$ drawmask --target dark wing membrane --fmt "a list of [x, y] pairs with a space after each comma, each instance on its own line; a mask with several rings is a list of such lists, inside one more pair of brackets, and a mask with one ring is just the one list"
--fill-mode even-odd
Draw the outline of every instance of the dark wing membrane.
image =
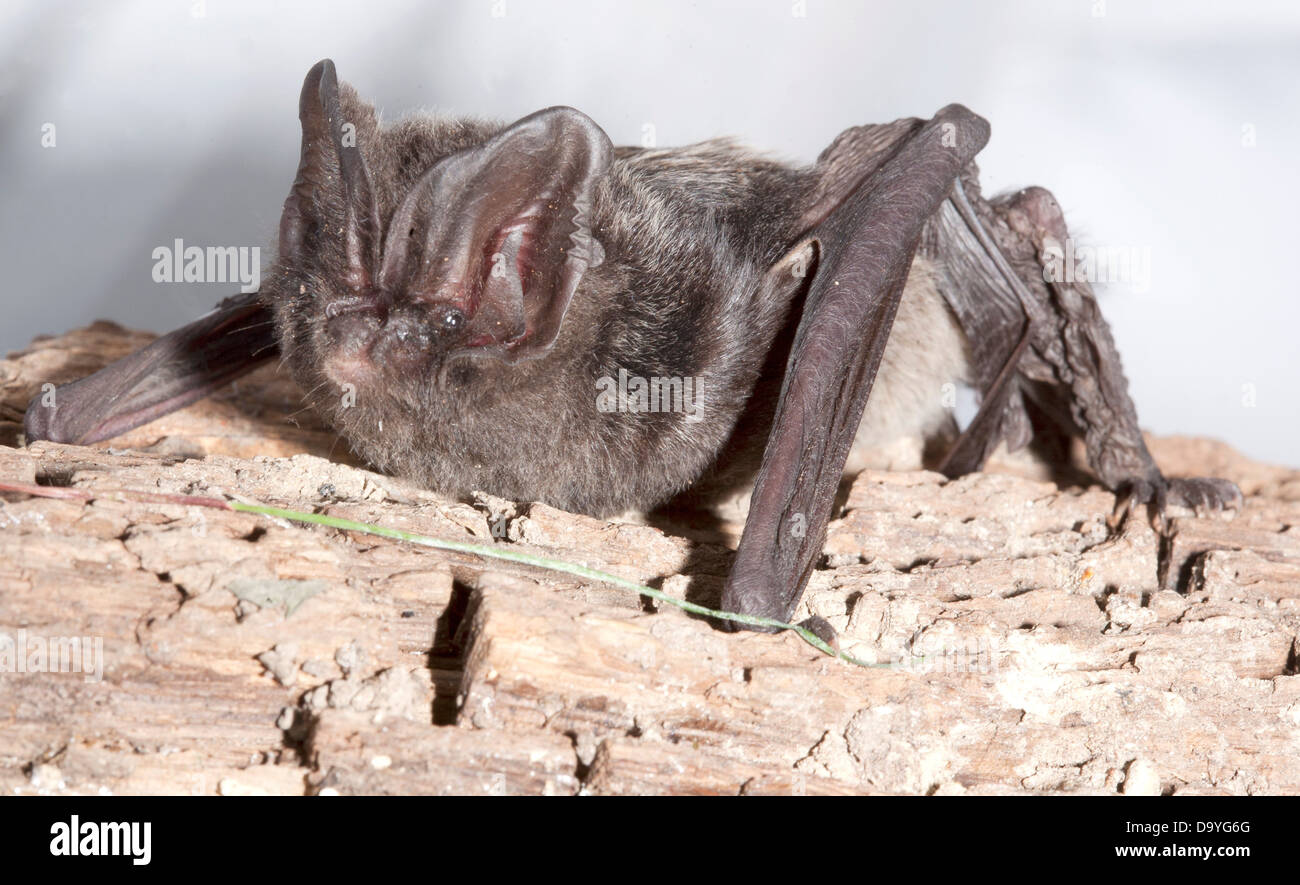
[[259, 302], [257, 292], [226, 299], [217, 309], [192, 323], [163, 336], [142, 349], [112, 363], [93, 375], [36, 396], [29, 404], [23, 424], [27, 441], [45, 440], [73, 444], [87, 444], [114, 437], [204, 397], [226, 383], [279, 356], [271, 310]]

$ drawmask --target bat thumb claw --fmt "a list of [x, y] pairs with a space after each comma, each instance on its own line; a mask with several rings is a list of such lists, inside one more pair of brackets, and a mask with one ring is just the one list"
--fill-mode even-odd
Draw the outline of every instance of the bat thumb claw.
[[821, 616], [813, 615], [798, 624], [798, 626], [812, 633], [837, 652], [841, 650], [837, 632], [833, 626]]

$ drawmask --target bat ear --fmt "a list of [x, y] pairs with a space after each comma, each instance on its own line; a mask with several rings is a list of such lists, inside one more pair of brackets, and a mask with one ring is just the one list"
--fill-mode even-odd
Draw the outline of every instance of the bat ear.
[[343, 101], [333, 62], [328, 59], [318, 62], [306, 75], [301, 94], [299, 114], [302, 125], [301, 159], [296, 178], [284, 206], [280, 227], [279, 258], [302, 267], [309, 252], [338, 242], [338, 237], [320, 237], [318, 233], [336, 224], [341, 226], [346, 283], [359, 290], [370, 285], [370, 269], [376, 266], [378, 242], [377, 211], [367, 169], [359, 148], [361, 134], [370, 135], [376, 126], [372, 108], [361, 103], [345, 84]]
[[509, 363], [541, 356], [552, 346], [583, 272], [603, 261], [603, 250], [591, 231], [591, 211], [596, 189], [611, 160], [613, 149], [607, 134], [588, 117], [571, 108], [554, 107], [524, 117], [483, 144], [446, 157], [422, 176], [401, 201], [390, 223], [384, 245], [379, 285], [386, 293], [458, 310], [465, 316], [465, 347], [451, 355], [489, 355]]

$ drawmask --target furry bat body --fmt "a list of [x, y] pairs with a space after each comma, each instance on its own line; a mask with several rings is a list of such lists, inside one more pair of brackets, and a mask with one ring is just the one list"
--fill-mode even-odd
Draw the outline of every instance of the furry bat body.
[[[653, 508], [681, 494], [713, 495], [756, 482], [745, 533], [723, 600], [729, 610], [783, 618], [792, 613], [816, 559], [849, 450], [907, 434], [952, 440], [940, 467], [952, 476], [978, 469], [1000, 440], [1016, 448], [1036, 435], [1082, 435], [1100, 481], [1141, 503], [1236, 507], [1240, 494], [1224, 480], [1165, 480], [1144, 446], [1111, 338], [1086, 283], [1047, 281], [1042, 266], [1069, 236], [1051, 194], [1036, 187], [990, 202], [981, 198], [972, 158], [987, 138], [987, 123], [956, 105], [933, 118], [848, 129], [808, 168], [791, 168], [719, 140], [681, 149], [614, 148], [594, 122], [570, 108], [551, 108], [506, 127], [476, 121], [412, 119], [381, 128], [373, 111], [322, 62], [309, 72], [301, 98], [303, 158], [281, 222], [278, 258], [259, 294], [228, 300], [217, 312], [56, 393], [53, 410], [34, 400], [26, 420], [27, 437], [80, 443], [106, 438], [189, 402], [279, 353], [312, 403], [370, 464], [455, 497], [477, 490], [599, 515]], [[943, 391], [949, 382], [967, 382], [983, 393], [980, 413], [959, 436]]]

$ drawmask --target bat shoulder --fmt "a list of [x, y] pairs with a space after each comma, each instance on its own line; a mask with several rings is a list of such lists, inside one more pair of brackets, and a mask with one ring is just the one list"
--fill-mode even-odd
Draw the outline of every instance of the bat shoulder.
[[633, 219], [641, 219], [637, 226], [656, 233], [643, 239], [643, 247], [654, 250], [678, 240], [723, 244], [740, 255], [751, 255], [758, 264], [770, 263], [788, 248], [814, 184], [809, 171], [751, 149], [730, 138], [719, 138], [680, 147], [663, 148], [617, 147], [603, 192], [606, 219], [621, 228]]
[[618, 147], [615, 151], [615, 165], [626, 175], [651, 188], [680, 195], [701, 205], [723, 210], [777, 194], [795, 196], [807, 188], [807, 174], [798, 167], [748, 147], [731, 138], [718, 138], [683, 146], [667, 148]]

